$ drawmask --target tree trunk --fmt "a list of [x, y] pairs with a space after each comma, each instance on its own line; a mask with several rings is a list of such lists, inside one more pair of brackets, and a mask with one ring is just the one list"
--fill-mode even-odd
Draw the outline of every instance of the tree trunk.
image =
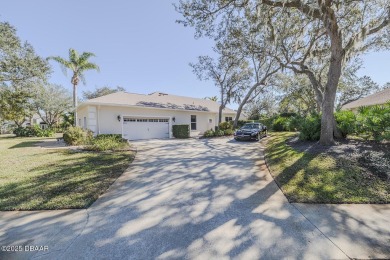
[[77, 84], [73, 84], [73, 100], [74, 116], [74, 126], [77, 126]]
[[241, 102], [237, 110], [236, 115], [234, 122], [234, 128], [237, 127], [238, 121], [239, 118], [241, 113], [244, 106], [247, 102], [253, 92], [261, 83], [257, 83], [253, 85], [244, 98]]
[[218, 123], [218, 127], [219, 125], [222, 121], [222, 112], [224, 108], [225, 104], [224, 103], [224, 95], [222, 89], [221, 92], [221, 103], [219, 107]]
[[223, 105], [220, 105], [219, 108], [219, 112], [218, 123], [218, 127], [222, 121], [222, 117]]
[[322, 107], [321, 129], [320, 144], [328, 146], [334, 144], [334, 135], [338, 133], [334, 115], [335, 101], [338, 84], [341, 76], [343, 57], [342, 39], [341, 35], [338, 30], [337, 22], [333, 12], [329, 9], [328, 17], [325, 22], [327, 29], [329, 35], [331, 40], [331, 50], [330, 65], [328, 73], [327, 83], [324, 91]]
[[241, 102], [237, 110], [236, 115], [234, 122], [233, 127], [236, 128], [238, 124], [238, 118], [239, 118], [242, 111], [242, 109], [245, 103], [243, 103]]
[[14, 120], [15, 125], [18, 127], [22, 127], [22, 124], [25, 122], [23, 121]]

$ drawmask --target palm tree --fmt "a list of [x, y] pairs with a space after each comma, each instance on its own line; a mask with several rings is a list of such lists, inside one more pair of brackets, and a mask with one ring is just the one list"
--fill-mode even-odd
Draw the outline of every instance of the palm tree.
[[47, 58], [58, 62], [62, 67], [65, 75], [68, 68], [73, 72], [71, 80], [73, 87], [73, 96], [74, 118], [74, 125], [77, 126], [77, 110], [76, 112], [77, 104], [77, 86], [80, 80], [85, 84], [84, 72], [88, 70], [95, 70], [100, 71], [99, 66], [94, 63], [88, 61], [88, 59], [95, 56], [95, 54], [90, 52], [83, 52], [81, 55], [75, 50], [71, 48], [69, 50], [69, 61], [63, 58], [58, 56], [51, 57]]

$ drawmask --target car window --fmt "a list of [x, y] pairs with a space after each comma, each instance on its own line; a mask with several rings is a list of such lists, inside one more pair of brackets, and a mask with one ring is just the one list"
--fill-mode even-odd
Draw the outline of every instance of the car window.
[[241, 128], [244, 129], [259, 129], [260, 127], [260, 125], [258, 124], [246, 124]]

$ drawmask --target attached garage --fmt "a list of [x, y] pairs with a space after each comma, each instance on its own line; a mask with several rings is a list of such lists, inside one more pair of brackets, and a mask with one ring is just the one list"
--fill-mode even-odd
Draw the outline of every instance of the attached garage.
[[138, 117], [124, 116], [123, 119], [123, 138], [131, 140], [151, 139], [162, 138], [169, 138], [170, 136], [169, 130], [170, 130], [169, 124], [170, 118], [144, 117]]

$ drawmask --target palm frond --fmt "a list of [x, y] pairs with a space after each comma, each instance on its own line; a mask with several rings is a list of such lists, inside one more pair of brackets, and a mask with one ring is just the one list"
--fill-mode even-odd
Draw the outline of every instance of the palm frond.
[[74, 68], [72, 63], [66, 60], [61, 57], [57, 56], [50, 56], [52, 57], [48, 57], [47, 60], [53, 60], [57, 62], [61, 65], [61, 68], [64, 74], [67, 76], [67, 69], [69, 69], [73, 70], [73, 68]]
[[78, 63], [79, 59], [79, 55], [77, 51], [71, 48], [69, 50], [69, 61], [74, 64], [78, 64], [79, 62]]
[[86, 61], [90, 58], [92, 57], [96, 57], [96, 55], [94, 53], [90, 52], [84, 52], [80, 55], [79, 60], [79, 62], [82, 63]]
[[98, 65], [94, 63], [89, 62], [82, 64], [80, 64], [79, 69], [79, 70], [81, 73], [87, 70], [95, 70], [99, 72], [100, 72], [100, 69]]

